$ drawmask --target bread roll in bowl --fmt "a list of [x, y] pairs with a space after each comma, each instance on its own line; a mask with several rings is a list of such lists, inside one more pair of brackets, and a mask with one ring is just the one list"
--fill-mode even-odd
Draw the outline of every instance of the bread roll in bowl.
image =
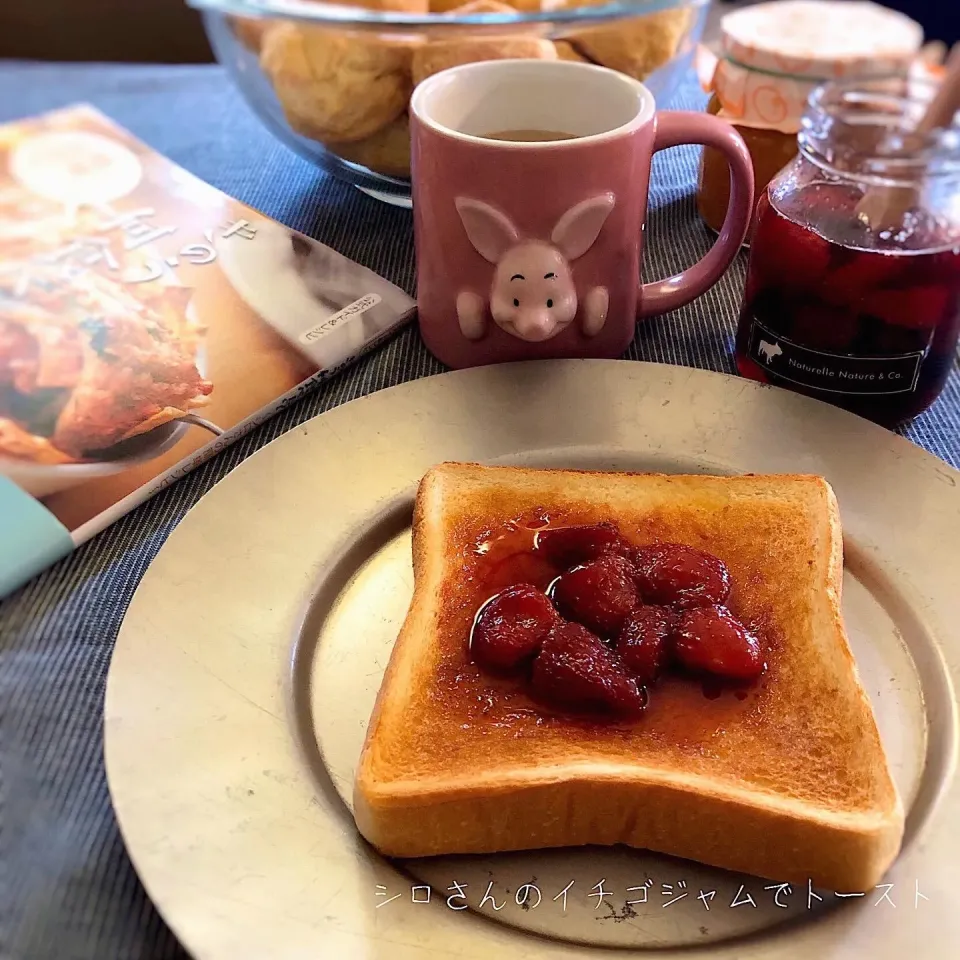
[[[675, 56], [694, 15], [694, 10], [686, 7], [650, 14], [625, 21], [591, 27], [571, 33], [564, 38], [585, 59], [643, 81], [653, 72], [667, 63]], [[602, 0], [604, 5], [610, 0]]]
[[465, 37], [444, 41], [434, 41], [421, 46], [413, 53], [412, 68], [414, 84], [418, 84], [430, 76], [448, 68], [469, 63], [501, 59], [557, 59], [556, 48], [551, 41], [532, 36], [520, 34], [491, 37]]
[[410, 176], [410, 135], [408, 114], [404, 113], [385, 127], [363, 140], [352, 142], [327, 142], [326, 147], [342, 159], [365, 167], [382, 175], [401, 179]]
[[273, 85], [290, 127], [304, 136], [321, 141], [349, 142], [363, 140], [389, 124], [405, 111], [412, 88], [410, 68], [415, 43], [361, 32], [352, 32], [287, 23], [275, 24], [262, 39], [260, 63]]

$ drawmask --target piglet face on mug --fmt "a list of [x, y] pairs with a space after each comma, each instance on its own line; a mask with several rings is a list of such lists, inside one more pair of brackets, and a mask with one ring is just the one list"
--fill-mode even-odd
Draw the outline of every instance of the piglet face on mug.
[[[552, 230], [548, 241], [525, 239], [507, 215], [482, 201], [460, 197], [456, 198], [456, 207], [468, 238], [477, 253], [494, 266], [489, 298], [490, 313], [495, 324], [506, 333], [526, 342], [541, 342], [557, 335], [575, 320], [580, 305], [571, 265], [592, 247], [615, 202], [613, 195], [608, 193], [576, 205], [562, 215]], [[465, 290], [457, 296], [458, 321], [465, 336], [475, 340], [484, 334], [483, 305], [477, 295]], [[583, 325], [595, 334], [602, 325], [606, 316], [597, 312], [595, 296], [583, 307]]]

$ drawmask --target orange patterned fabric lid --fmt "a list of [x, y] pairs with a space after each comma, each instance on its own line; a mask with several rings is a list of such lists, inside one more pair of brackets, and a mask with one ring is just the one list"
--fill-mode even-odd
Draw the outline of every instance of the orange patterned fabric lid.
[[901, 73], [909, 67], [923, 44], [923, 28], [909, 17], [870, 2], [851, 2], [847, 0], [779, 0], [740, 9], [722, 18], [720, 52], [701, 49], [697, 66], [705, 89], [716, 93], [721, 105], [721, 115], [744, 125], [796, 133], [810, 92], [819, 84], [827, 80], [875, 77]]

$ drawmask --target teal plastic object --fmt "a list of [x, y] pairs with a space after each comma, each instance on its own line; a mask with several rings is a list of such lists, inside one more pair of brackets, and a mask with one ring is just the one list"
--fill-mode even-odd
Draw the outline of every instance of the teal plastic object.
[[0, 598], [5, 597], [47, 567], [66, 556], [75, 548], [68, 530], [38, 501], [6, 477], [0, 476]]

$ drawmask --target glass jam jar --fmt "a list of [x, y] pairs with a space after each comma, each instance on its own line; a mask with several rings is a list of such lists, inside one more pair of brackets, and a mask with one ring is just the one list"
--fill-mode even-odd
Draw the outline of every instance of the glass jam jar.
[[[891, 428], [913, 418], [937, 399], [956, 360], [960, 318], [960, 124], [925, 136], [910, 132], [933, 92], [928, 85], [906, 78], [824, 85], [811, 95], [798, 137], [799, 155], [769, 185], [760, 198], [736, 340], [736, 363], [744, 376], [794, 390], [833, 403]], [[888, 213], [871, 221], [866, 211], [887, 206]]]

